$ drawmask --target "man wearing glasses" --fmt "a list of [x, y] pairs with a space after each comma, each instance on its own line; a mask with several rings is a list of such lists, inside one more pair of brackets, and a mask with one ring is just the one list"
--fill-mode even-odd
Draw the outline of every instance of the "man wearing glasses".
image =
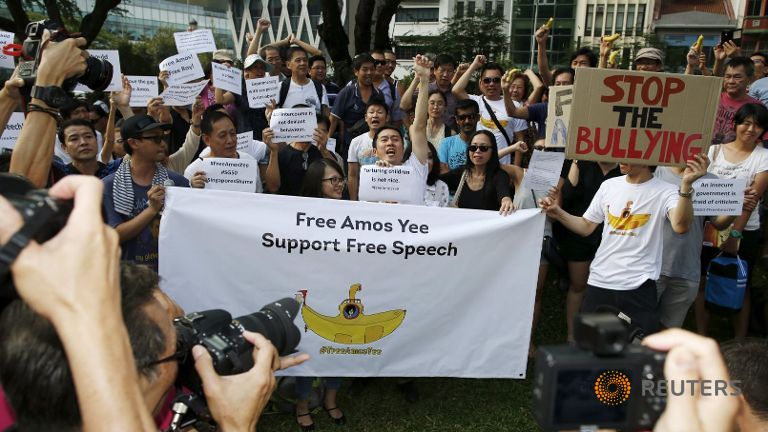
[[[480, 122], [477, 130], [487, 130], [494, 134], [499, 152], [516, 142], [525, 140], [525, 132], [528, 128], [527, 121], [508, 117], [504, 99], [512, 97], [507, 92], [503, 92], [501, 82], [504, 71], [502, 67], [495, 63], [488, 63], [485, 56], [477, 55], [467, 71], [459, 79], [454, 86], [452, 91], [458, 100], [471, 99], [477, 101], [480, 111]], [[476, 70], [480, 70], [480, 76], [479, 87], [482, 95], [470, 95], [466, 93], [466, 88], [472, 75]], [[508, 155], [500, 158], [501, 164], [510, 164], [512, 158]]]
[[465, 99], [457, 102], [455, 113], [455, 120], [459, 130], [459, 134], [448, 137], [442, 139], [438, 147], [438, 155], [440, 162], [440, 169], [441, 173], [445, 173], [451, 170], [464, 166], [466, 162], [467, 148], [472, 136], [477, 129], [477, 125], [479, 120], [479, 107], [476, 101], [472, 99]]
[[158, 266], [158, 244], [160, 213], [164, 205], [166, 185], [189, 187], [189, 183], [184, 177], [167, 169], [160, 163], [166, 156], [166, 144], [164, 140], [170, 125], [156, 122], [151, 116], [141, 115], [125, 120], [120, 130], [126, 152], [131, 158], [125, 158], [115, 172], [104, 178], [104, 200], [103, 204], [107, 223], [116, 229], [120, 239], [122, 251], [121, 260], [146, 265], [157, 272]]

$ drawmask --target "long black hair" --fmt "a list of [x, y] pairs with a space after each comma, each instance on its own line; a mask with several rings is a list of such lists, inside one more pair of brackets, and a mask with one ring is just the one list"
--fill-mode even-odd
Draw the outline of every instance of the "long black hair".
[[337, 171], [337, 172], [343, 179], [344, 175], [342, 169], [337, 162], [326, 158], [322, 158], [311, 163], [306, 171], [300, 191], [300, 196], [307, 197], [324, 198], [322, 187], [323, 179], [325, 175], [325, 168], [329, 167]]
[[431, 170], [429, 171], [427, 179], [427, 185], [431, 186], [435, 184], [438, 179], [439, 181], [440, 171], [440, 162], [438, 154], [436, 149], [431, 142], [427, 141], [428, 147], [430, 152], [432, 156], [433, 165]]
[[500, 165], [496, 140], [495, 136], [488, 130], [479, 130], [474, 133], [470, 139], [470, 143], [467, 147], [465, 170], [471, 171], [474, 166], [469, 148], [475, 136], [480, 135], [486, 136], [490, 141], [490, 146], [491, 156], [488, 161], [485, 168], [486, 180], [491, 179], [500, 169]]

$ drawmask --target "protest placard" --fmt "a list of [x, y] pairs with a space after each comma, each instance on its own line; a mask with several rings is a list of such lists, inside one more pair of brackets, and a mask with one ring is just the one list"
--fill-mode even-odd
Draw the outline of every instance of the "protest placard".
[[[107, 61], [112, 64], [113, 70], [112, 80], [109, 85], [104, 91], [122, 91], [122, 81], [121, 68], [119, 54], [118, 50], [88, 50], [89, 55], [92, 57]], [[75, 86], [74, 91], [80, 91], [88, 93], [94, 91], [84, 84], [79, 83]]]
[[234, 93], [238, 95], [242, 94], [242, 70], [234, 67], [229, 67], [225, 65], [217, 63], [211, 63], [212, 71], [213, 85], [217, 88]]
[[185, 106], [193, 104], [196, 98], [208, 82], [208, 80], [204, 80], [203, 82], [173, 85], [169, 87], [159, 95], [163, 98], [164, 104], [168, 106]]
[[203, 168], [206, 178], [206, 189], [233, 191], [238, 192], [254, 192], [256, 189], [256, 184], [258, 171], [257, 161], [253, 159], [210, 158], [209, 158], [203, 158]]
[[545, 147], [552, 147], [561, 148], [566, 147], [568, 134], [568, 128], [573, 98], [573, 85], [565, 86], [552, 86], [549, 90], [548, 108], [546, 126], [546, 134]]
[[211, 29], [199, 29], [194, 31], [174, 32], [174, 37], [177, 50], [178, 53], [203, 53], [216, 51], [215, 41]]
[[279, 97], [279, 90], [280, 88], [279, 77], [275, 76], [271, 76], [269, 77], [246, 80], [246, 86], [249, 108], [264, 108], [266, 104], [273, 100], [277, 101]]
[[13, 149], [23, 126], [25, 117], [23, 112], [13, 112], [10, 117], [5, 129], [0, 133], [0, 153], [5, 149]]
[[744, 191], [746, 187], [746, 179], [701, 179], [693, 183], [694, 195], [693, 200], [694, 216], [742, 215], [744, 197]]
[[154, 76], [126, 76], [131, 85], [132, 90], [129, 105], [132, 107], [146, 107], [149, 100], [154, 97], [158, 96], [158, 79]]
[[653, 165], [670, 165], [685, 166], [685, 161], [697, 154], [705, 154], [711, 142], [712, 129], [719, 100], [722, 79], [715, 77], [629, 71], [625, 70], [578, 68], [568, 132], [567, 158], [583, 160], [606, 161]]
[[381, 167], [374, 165], [367, 165], [360, 167], [358, 196], [360, 201], [389, 202], [423, 205], [425, 185], [422, 178], [415, 174], [412, 167], [405, 166]]
[[237, 151], [244, 151], [249, 148], [253, 139], [253, 131], [248, 131], [237, 134], [237, 148], [236, 146]]
[[552, 188], [557, 186], [560, 176], [565, 157], [565, 154], [561, 152], [549, 152], [534, 150], [529, 166], [523, 178], [523, 188], [541, 191], [547, 191]]
[[[0, 68], [15, 69], [15, 61], [14, 57], [6, 54], [3, 54], [1, 49], [0, 52]], [[14, 34], [10, 32], [0, 31], [0, 48], [4, 47], [5, 45], [12, 44], [14, 40]]]
[[167, 81], [169, 85], [183, 84], [196, 79], [204, 77], [204, 73], [197, 54], [193, 53], [185, 53], [169, 57], [162, 61], [158, 69], [168, 71], [169, 75]]
[[[312, 360], [277, 373], [298, 376], [407, 376], [523, 379], [526, 373], [537, 273], [540, 257], [545, 217], [538, 209], [520, 210], [504, 218], [492, 211], [410, 206], [180, 188], [168, 188], [159, 236], [160, 287], [188, 311], [224, 309], [236, 317], [250, 314], [281, 298], [300, 302], [293, 324], [302, 332], [297, 351], [311, 354]], [[383, 273], [374, 269], [397, 269]]]
[[331, 152], [335, 152], [336, 148], [336, 139], [334, 138], [328, 138], [326, 145], [327, 150]]
[[276, 109], [272, 114], [270, 122], [270, 126], [274, 133], [274, 142], [311, 142], [313, 137], [314, 130], [317, 126], [316, 115], [314, 108], [297, 108], [295, 109]]

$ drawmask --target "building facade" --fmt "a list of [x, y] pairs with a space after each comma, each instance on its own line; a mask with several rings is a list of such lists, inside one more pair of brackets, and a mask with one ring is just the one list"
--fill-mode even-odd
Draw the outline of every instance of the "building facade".
[[764, 52], [768, 51], [768, 0], [748, 0], [745, 5], [742, 29], [742, 47], [744, 51], [748, 53], [756, 51]]

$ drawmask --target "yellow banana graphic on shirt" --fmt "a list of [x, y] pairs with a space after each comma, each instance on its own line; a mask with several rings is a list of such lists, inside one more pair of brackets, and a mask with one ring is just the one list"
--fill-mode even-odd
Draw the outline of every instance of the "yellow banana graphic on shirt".
[[618, 230], [634, 230], [646, 224], [650, 219], [651, 214], [631, 214], [632, 201], [628, 201], [625, 208], [624, 208], [619, 216], [614, 216], [610, 211], [610, 206], [607, 207], [606, 211], [609, 224], [614, 228]]

